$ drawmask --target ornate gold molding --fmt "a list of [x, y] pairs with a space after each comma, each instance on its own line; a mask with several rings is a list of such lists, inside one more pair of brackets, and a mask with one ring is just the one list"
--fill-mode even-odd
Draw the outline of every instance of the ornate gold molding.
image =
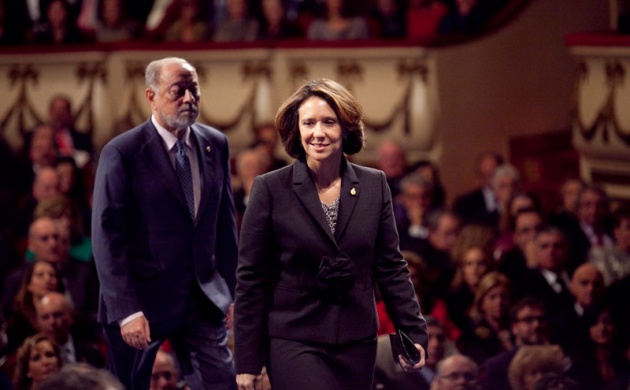
[[19, 90], [17, 99], [8, 109], [6, 114], [0, 122], [0, 131], [4, 131], [8, 122], [15, 116], [17, 116], [18, 130], [20, 135], [24, 136], [26, 132], [25, 119], [26, 115], [30, 115], [36, 123], [42, 123], [42, 119], [36, 113], [26, 91], [27, 84], [30, 82], [35, 85], [38, 83], [39, 73], [32, 64], [21, 65], [15, 64], [10, 67], [7, 75], [11, 82], [12, 87], [17, 86]]
[[601, 132], [603, 143], [610, 143], [610, 132], [615, 133], [626, 145], [630, 145], [630, 129], [622, 129], [615, 109], [616, 105], [616, 96], [619, 86], [623, 84], [626, 72], [622, 64], [616, 60], [610, 60], [606, 62], [605, 69], [607, 89], [605, 102], [598, 112], [594, 121], [590, 126], [583, 123], [580, 117], [579, 108], [579, 97], [580, 87], [583, 82], [588, 76], [590, 70], [584, 61], [580, 62], [576, 68], [576, 79], [573, 94], [573, 108], [570, 115], [574, 129], [578, 130], [584, 140], [590, 142], [594, 139], [595, 135]]

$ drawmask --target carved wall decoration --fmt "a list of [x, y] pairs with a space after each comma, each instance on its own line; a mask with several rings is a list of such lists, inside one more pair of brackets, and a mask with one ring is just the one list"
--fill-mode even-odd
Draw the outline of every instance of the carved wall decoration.
[[105, 84], [107, 76], [107, 73], [103, 63], [99, 62], [94, 64], [84, 63], [79, 64], [77, 71], [77, 76], [80, 82], [86, 81], [89, 86], [85, 99], [81, 103], [74, 117], [74, 123], [82, 115], [87, 115], [87, 133], [92, 136], [94, 129], [94, 106], [93, 102], [95, 85], [98, 81]]
[[9, 106], [7, 112], [0, 122], [0, 132], [4, 132], [10, 122], [13, 118], [17, 118], [17, 130], [20, 135], [24, 136], [26, 132], [26, 117], [29, 116], [37, 123], [42, 123], [42, 120], [33, 107], [32, 101], [29, 99], [26, 88], [29, 83], [38, 84], [39, 73], [32, 64], [20, 65], [15, 64], [10, 67], [7, 75], [10, 80], [11, 87], [17, 86], [19, 90], [17, 98], [14, 103]]

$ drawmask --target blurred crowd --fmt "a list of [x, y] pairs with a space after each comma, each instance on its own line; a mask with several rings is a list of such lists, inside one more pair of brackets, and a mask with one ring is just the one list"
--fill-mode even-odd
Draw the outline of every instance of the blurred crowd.
[[[461, 194], [453, 193], [441, 183], [439, 165], [429, 160], [409, 161], [402, 145], [392, 139], [378, 144], [374, 165], [385, 172], [394, 199], [393, 208], [402, 251], [430, 330], [427, 366], [420, 373], [404, 374], [392, 359], [387, 336], [395, 329], [377, 296], [380, 324], [375, 389], [451, 389], [450, 385], [463, 383], [467, 389], [627, 389], [630, 373], [630, 322], [627, 298], [630, 294], [630, 209], [622, 201], [612, 201], [603, 189], [570, 176], [558, 188], [556, 208], [543, 209], [535, 193], [527, 191], [518, 169], [496, 152], [481, 153], [469, 173], [478, 175], [478, 187]], [[46, 121], [26, 134], [23, 150], [16, 151], [0, 141], [0, 287], [0, 387], [23, 389], [35, 388], [34, 383], [67, 365], [81, 363], [103, 368], [106, 353], [95, 318], [98, 287], [90, 241], [90, 213], [95, 151], [89, 134], [74, 127], [71, 101], [59, 94], [50, 99]], [[233, 191], [238, 220], [240, 225], [255, 176], [292, 163], [278, 154], [278, 136], [272, 124], [252, 128], [252, 143], [233, 157]], [[168, 344], [155, 362], [155, 389], [183, 388]], [[563, 387], [536, 387], [541, 383], [564, 383]]]
[[146, 41], [163, 42], [244, 42], [286, 39], [301, 39], [321, 41], [366, 39], [409, 39], [422, 43], [429, 42], [437, 36], [454, 33], [472, 33], [482, 30], [485, 24], [503, 7], [507, 0], [373, 0], [369, 1], [349, 0], [133, 0], [0, 0], [0, 44], [7, 45]]

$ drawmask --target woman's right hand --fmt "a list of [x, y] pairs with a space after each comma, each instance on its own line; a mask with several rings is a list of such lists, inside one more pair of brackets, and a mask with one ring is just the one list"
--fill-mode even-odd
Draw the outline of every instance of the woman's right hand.
[[236, 381], [238, 390], [257, 390], [257, 384], [260, 384], [262, 381], [262, 375], [257, 375], [245, 373], [243, 374], [236, 374]]

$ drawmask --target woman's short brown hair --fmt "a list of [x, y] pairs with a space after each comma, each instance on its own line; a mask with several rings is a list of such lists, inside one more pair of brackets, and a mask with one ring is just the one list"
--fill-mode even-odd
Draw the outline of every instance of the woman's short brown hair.
[[343, 135], [342, 150], [347, 155], [358, 153], [364, 147], [365, 139], [362, 109], [356, 98], [342, 85], [330, 79], [321, 78], [308, 82], [302, 86], [287, 99], [279, 109], [276, 115], [275, 124], [286, 152], [293, 158], [302, 158], [306, 155], [301, 143], [298, 123], [299, 117], [298, 110], [307, 99], [314, 96], [324, 99], [335, 113], [340, 123]]

